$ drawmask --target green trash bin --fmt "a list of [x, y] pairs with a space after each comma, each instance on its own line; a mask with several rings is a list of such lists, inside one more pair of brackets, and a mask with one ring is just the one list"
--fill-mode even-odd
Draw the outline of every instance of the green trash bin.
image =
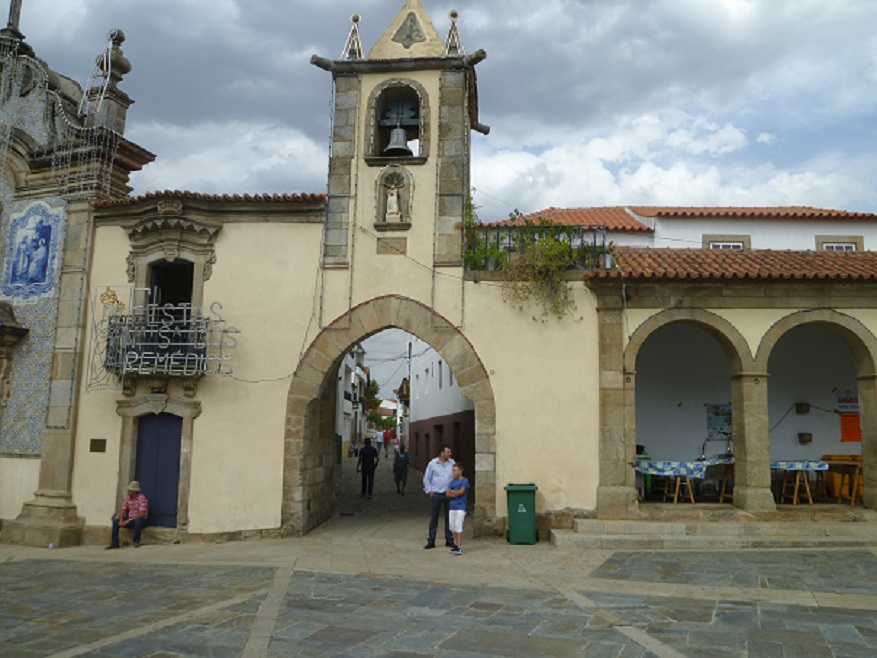
[[535, 484], [515, 484], [509, 483], [505, 488], [507, 495], [509, 523], [508, 542], [512, 544], [534, 544], [538, 538], [536, 526], [535, 505], [535, 493], [538, 488]]

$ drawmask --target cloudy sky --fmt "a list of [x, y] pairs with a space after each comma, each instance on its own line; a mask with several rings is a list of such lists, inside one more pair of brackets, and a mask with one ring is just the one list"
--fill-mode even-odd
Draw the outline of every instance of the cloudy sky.
[[[725, 205], [799, 204], [877, 211], [877, 3], [873, 0], [539, 0], [423, 0], [442, 36], [446, 33], [450, 8], [460, 9], [460, 27], [468, 52], [484, 47], [489, 58], [478, 66], [482, 121], [492, 126], [491, 136], [474, 135], [472, 181], [482, 220], [502, 219], [515, 207], [526, 213], [546, 207], [622, 204]], [[215, 192], [320, 192], [325, 190], [331, 85], [330, 75], [308, 64], [311, 53], [338, 58], [348, 32], [350, 13], [361, 13], [364, 48], [369, 49], [404, 2], [397, 0], [24, 0], [21, 28], [39, 55], [60, 72], [85, 83], [110, 28], [121, 27], [129, 37], [123, 48], [135, 67], [122, 86], [136, 101], [129, 115], [128, 136], [159, 156], [157, 161], [133, 180], [137, 193], [168, 188]]]
[[[484, 47], [489, 58], [478, 66], [481, 120], [493, 128], [490, 136], [473, 135], [473, 185], [482, 220], [500, 220], [515, 208], [527, 213], [547, 207], [631, 204], [682, 205], [808, 205], [877, 212], [877, 1], [865, 0], [423, 0], [442, 36], [447, 32], [449, 9], [460, 9], [460, 29], [468, 52]], [[84, 84], [111, 28], [122, 28], [128, 37], [123, 49], [134, 67], [122, 86], [136, 101], [129, 114], [127, 136], [158, 155], [158, 160], [132, 180], [137, 193], [167, 188], [212, 192], [325, 192], [331, 75], [308, 64], [312, 53], [338, 58], [350, 27], [349, 15], [359, 12], [365, 49], [369, 49], [404, 2], [397, 0], [24, 0], [21, 27], [37, 54], [57, 70]]]

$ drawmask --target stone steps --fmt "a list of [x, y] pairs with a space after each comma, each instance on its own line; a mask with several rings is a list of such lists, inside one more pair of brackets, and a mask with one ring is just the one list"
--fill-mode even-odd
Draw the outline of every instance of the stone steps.
[[621, 549], [721, 549], [744, 548], [792, 548], [877, 546], [877, 524], [871, 522], [839, 521], [808, 522], [666, 521], [597, 520], [576, 519], [574, 530], [551, 530], [551, 542], [557, 546], [576, 546], [584, 548]]

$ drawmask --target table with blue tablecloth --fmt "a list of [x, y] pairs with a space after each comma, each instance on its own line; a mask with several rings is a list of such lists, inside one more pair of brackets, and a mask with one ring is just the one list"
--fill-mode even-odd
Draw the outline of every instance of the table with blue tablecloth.
[[784, 503], [788, 497], [793, 505], [797, 505], [799, 501], [799, 493], [802, 484], [809, 504], [813, 505], [812, 495], [809, 483], [809, 472], [827, 471], [829, 467], [827, 462], [820, 460], [789, 460], [785, 461], [771, 461], [771, 470], [783, 471], [783, 476], [781, 486], [777, 496], [777, 503]]
[[[691, 483], [691, 479], [704, 480], [708, 467], [715, 466], [733, 464], [733, 457], [714, 457], [703, 460], [685, 461], [657, 460], [637, 460], [633, 465], [637, 472], [647, 475], [667, 478], [664, 493], [664, 500], [672, 496], [674, 504], [678, 502], [680, 492], [687, 496], [691, 503], [695, 503]], [[670, 486], [671, 481], [673, 483], [672, 492]]]
[[[719, 502], [723, 502], [726, 497], [731, 498], [727, 485], [733, 471], [734, 457], [720, 456], [700, 460], [686, 461], [664, 460], [638, 460], [632, 464], [638, 473], [666, 478], [668, 483], [665, 487], [665, 502], [670, 496], [676, 504], [681, 493], [694, 503], [691, 480], [702, 480], [706, 477], [707, 469], [714, 466], [725, 466]], [[829, 467], [828, 463], [822, 460], [778, 460], [770, 462], [770, 469], [783, 472], [782, 484], [777, 496], [777, 502], [784, 503], [788, 498], [793, 505], [798, 505], [801, 491], [805, 492], [809, 504], [813, 504], [812, 495], [809, 483], [809, 472], [827, 471]]]

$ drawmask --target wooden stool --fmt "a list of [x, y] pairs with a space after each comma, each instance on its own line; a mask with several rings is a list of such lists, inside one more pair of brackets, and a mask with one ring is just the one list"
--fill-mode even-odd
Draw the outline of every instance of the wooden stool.
[[733, 482], [734, 468], [734, 464], [725, 464], [721, 484], [720, 492], [718, 502], [720, 503], [724, 503], [726, 498], [728, 498], [730, 502], [733, 502], [733, 492], [727, 490], [729, 489], [728, 485], [729, 481]]
[[817, 498], [828, 498], [827, 487], [825, 475], [826, 471], [816, 471], [816, 480], [814, 489], [814, 493]]
[[[673, 503], [677, 504], [679, 499], [680, 491], [684, 489], [683, 496], [687, 495], [691, 503], [695, 504], [693, 493], [690, 480], [688, 476], [676, 476], [675, 479], [669, 476], [665, 481], [663, 501], [666, 502], [671, 495]], [[671, 480], [674, 484], [672, 491], [671, 489]]]
[[[783, 480], [781, 494], [781, 502], [785, 502], [787, 498], [791, 498], [792, 505], [797, 505], [799, 500], [799, 495], [800, 485], [803, 483], [809, 504], [813, 506], [813, 502], [809, 482], [808, 472], [801, 470], [791, 471], [785, 470], [783, 476]], [[792, 490], [791, 494], [789, 491], [790, 487]]]
[[842, 474], [839, 489], [838, 501], [839, 505], [845, 499], [849, 499], [853, 508], [859, 497], [858, 492], [859, 488], [858, 483], [860, 467], [858, 464], [854, 466], [843, 466]]

